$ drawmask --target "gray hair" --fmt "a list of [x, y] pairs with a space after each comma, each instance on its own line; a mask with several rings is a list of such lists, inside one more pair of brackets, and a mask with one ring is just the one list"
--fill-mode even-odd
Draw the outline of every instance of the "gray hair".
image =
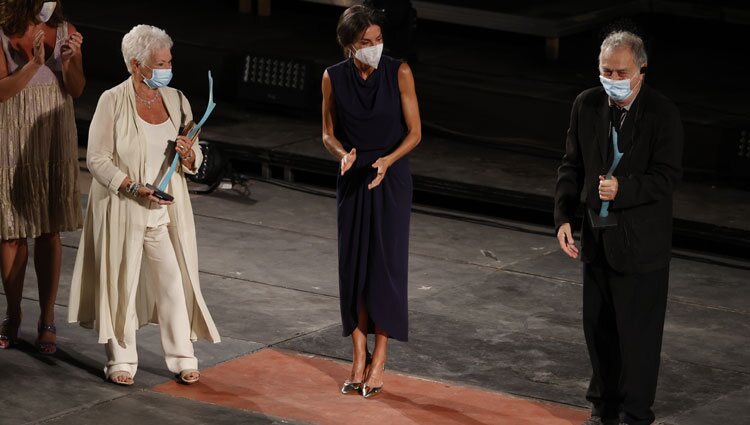
[[609, 48], [615, 48], [626, 47], [630, 49], [635, 59], [636, 63], [639, 67], [646, 65], [648, 60], [646, 50], [642, 38], [631, 32], [627, 31], [614, 31], [607, 36], [603, 41], [600, 48], [600, 59], [602, 53]]
[[135, 59], [141, 64], [145, 64], [154, 50], [166, 48], [170, 49], [173, 45], [173, 41], [165, 31], [159, 28], [148, 25], [136, 25], [123, 37], [121, 47], [123, 56], [128, 72], [132, 73], [131, 59]]

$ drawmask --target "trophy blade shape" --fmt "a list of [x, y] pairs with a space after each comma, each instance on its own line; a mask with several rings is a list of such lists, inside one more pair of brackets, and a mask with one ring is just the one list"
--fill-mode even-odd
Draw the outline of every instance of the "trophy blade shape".
[[[192, 140], [196, 136], [212, 113], [216, 106], [216, 104], [213, 100], [213, 78], [210, 70], [208, 71], [209, 89], [209, 97], [207, 107], [201, 119], [196, 126], [192, 121], [186, 126], [187, 137]], [[162, 181], [158, 186], [157, 190], [165, 195], [168, 195], [164, 192], [179, 162], [179, 155], [175, 154], [174, 158], [169, 168]]]
[[[599, 214], [595, 214], [593, 210], [587, 209], [588, 216], [593, 228], [602, 228], [617, 227], [617, 217], [614, 215], [610, 215], [609, 211], [610, 201], [603, 201], [600, 209]], [[612, 141], [614, 157], [611, 165], [605, 177], [606, 180], [611, 180], [614, 172], [619, 164], [623, 156], [623, 152], [620, 152], [619, 148], [618, 139], [619, 138], [617, 130], [612, 126]]]

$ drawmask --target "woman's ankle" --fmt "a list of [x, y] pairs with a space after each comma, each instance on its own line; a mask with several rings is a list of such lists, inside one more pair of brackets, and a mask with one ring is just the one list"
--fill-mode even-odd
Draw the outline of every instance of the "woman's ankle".
[[39, 318], [39, 324], [43, 325], [47, 325], [54, 324], [55, 322], [55, 317], [54, 313], [50, 313], [52, 314], [41, 314]]
[[21, 311], [20, 306], [17, 308], [12, 309], [10, 308], [6, 309], [5, 317], [9, 318], [12, 322], [19, 322], [21, 317]]

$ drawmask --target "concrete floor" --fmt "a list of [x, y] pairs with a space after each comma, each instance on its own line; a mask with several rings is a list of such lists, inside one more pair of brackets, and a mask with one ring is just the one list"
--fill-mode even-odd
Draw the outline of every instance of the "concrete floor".
[[[388, 370], [433, 380], [582, 407], [589, 369], [581, 326], [580, 265], [558, 253], [556, 241], [542, 228], [527, 232], [415, 212], [411, 235], [410, 280], [410, 343], [392, 342]], [[333, 199], [261, 182], [251, 182], [249, 197], [232, 190], [193, 197], [198, 235], [202, 289], [224, 340], [219, 344], [198, 343], [195, 347], [203, 369], [271, 347], [345, 361], [350, 355], [349, 341], [341, 337], [337, 296], [335, 206]], [[238, 410], [154, 393], [153, 386], [173, 380], [162, 360], [157, 327], [151, 326], [139, 331], [140, 367], [135, 388], [120, 388], [102, 380], [104, 353], [93, 332], [64, 322], [78, 233], [64, 234], [64, 266], [58, 303], [59, 355], [47, 358], [34, 355], [31, 348], [38, 309], [33, 264], [28, 266], [21, 348], [0, 352], [0, 424], [53, 422], [82, 424], [109, 423], [177, 424], [294, 423], [295, 417], [281, 419], [250, 410]], [[746, 348], [750, 340], [750, 294], [745, 289], [749, 272], [745, 269], [679, 259], [673, 262], [661, 376], [655, 409], [661, 421], [671, 425], [742, 423], [750, 406], [750, 354]]]

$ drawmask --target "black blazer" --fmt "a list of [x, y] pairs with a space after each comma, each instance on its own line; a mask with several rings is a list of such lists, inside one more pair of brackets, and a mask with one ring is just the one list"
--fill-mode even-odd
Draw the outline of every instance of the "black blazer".
[[[610, 204], [610, 214], [615, 214], [618, 220], [618, 227], [604, 230], [596, 230], [592, 228], [585, 213], [581, 239], [581, 259], [585, 262], [592, 262], [598, 253], [597, 244], [601, 241], [608, 265], [620, 273], [641, 273], [655, 270], [668, 266], [671, 256], [672, 230], [672, 195], [682, 175], [683, 128], [678, 110], [670, 100], [644, 85], [637, 96], [623, 122], [618, 143], [624, 155], [614, 174], [618, 179], [619, 187], [616, 197]], [[599, 175], [605, 175], [612, 161], [609, 133], [610, 117], [608, 98], [602, 87], [582, 91], [573, 104], [566, 142], [566, 152], [559, 168], [556, 188], [554, 218], [557, 229], [566, 222], [572, 224], [583, 193], [583, 203], [598, 213], [601, 203], [598, 195]]]

